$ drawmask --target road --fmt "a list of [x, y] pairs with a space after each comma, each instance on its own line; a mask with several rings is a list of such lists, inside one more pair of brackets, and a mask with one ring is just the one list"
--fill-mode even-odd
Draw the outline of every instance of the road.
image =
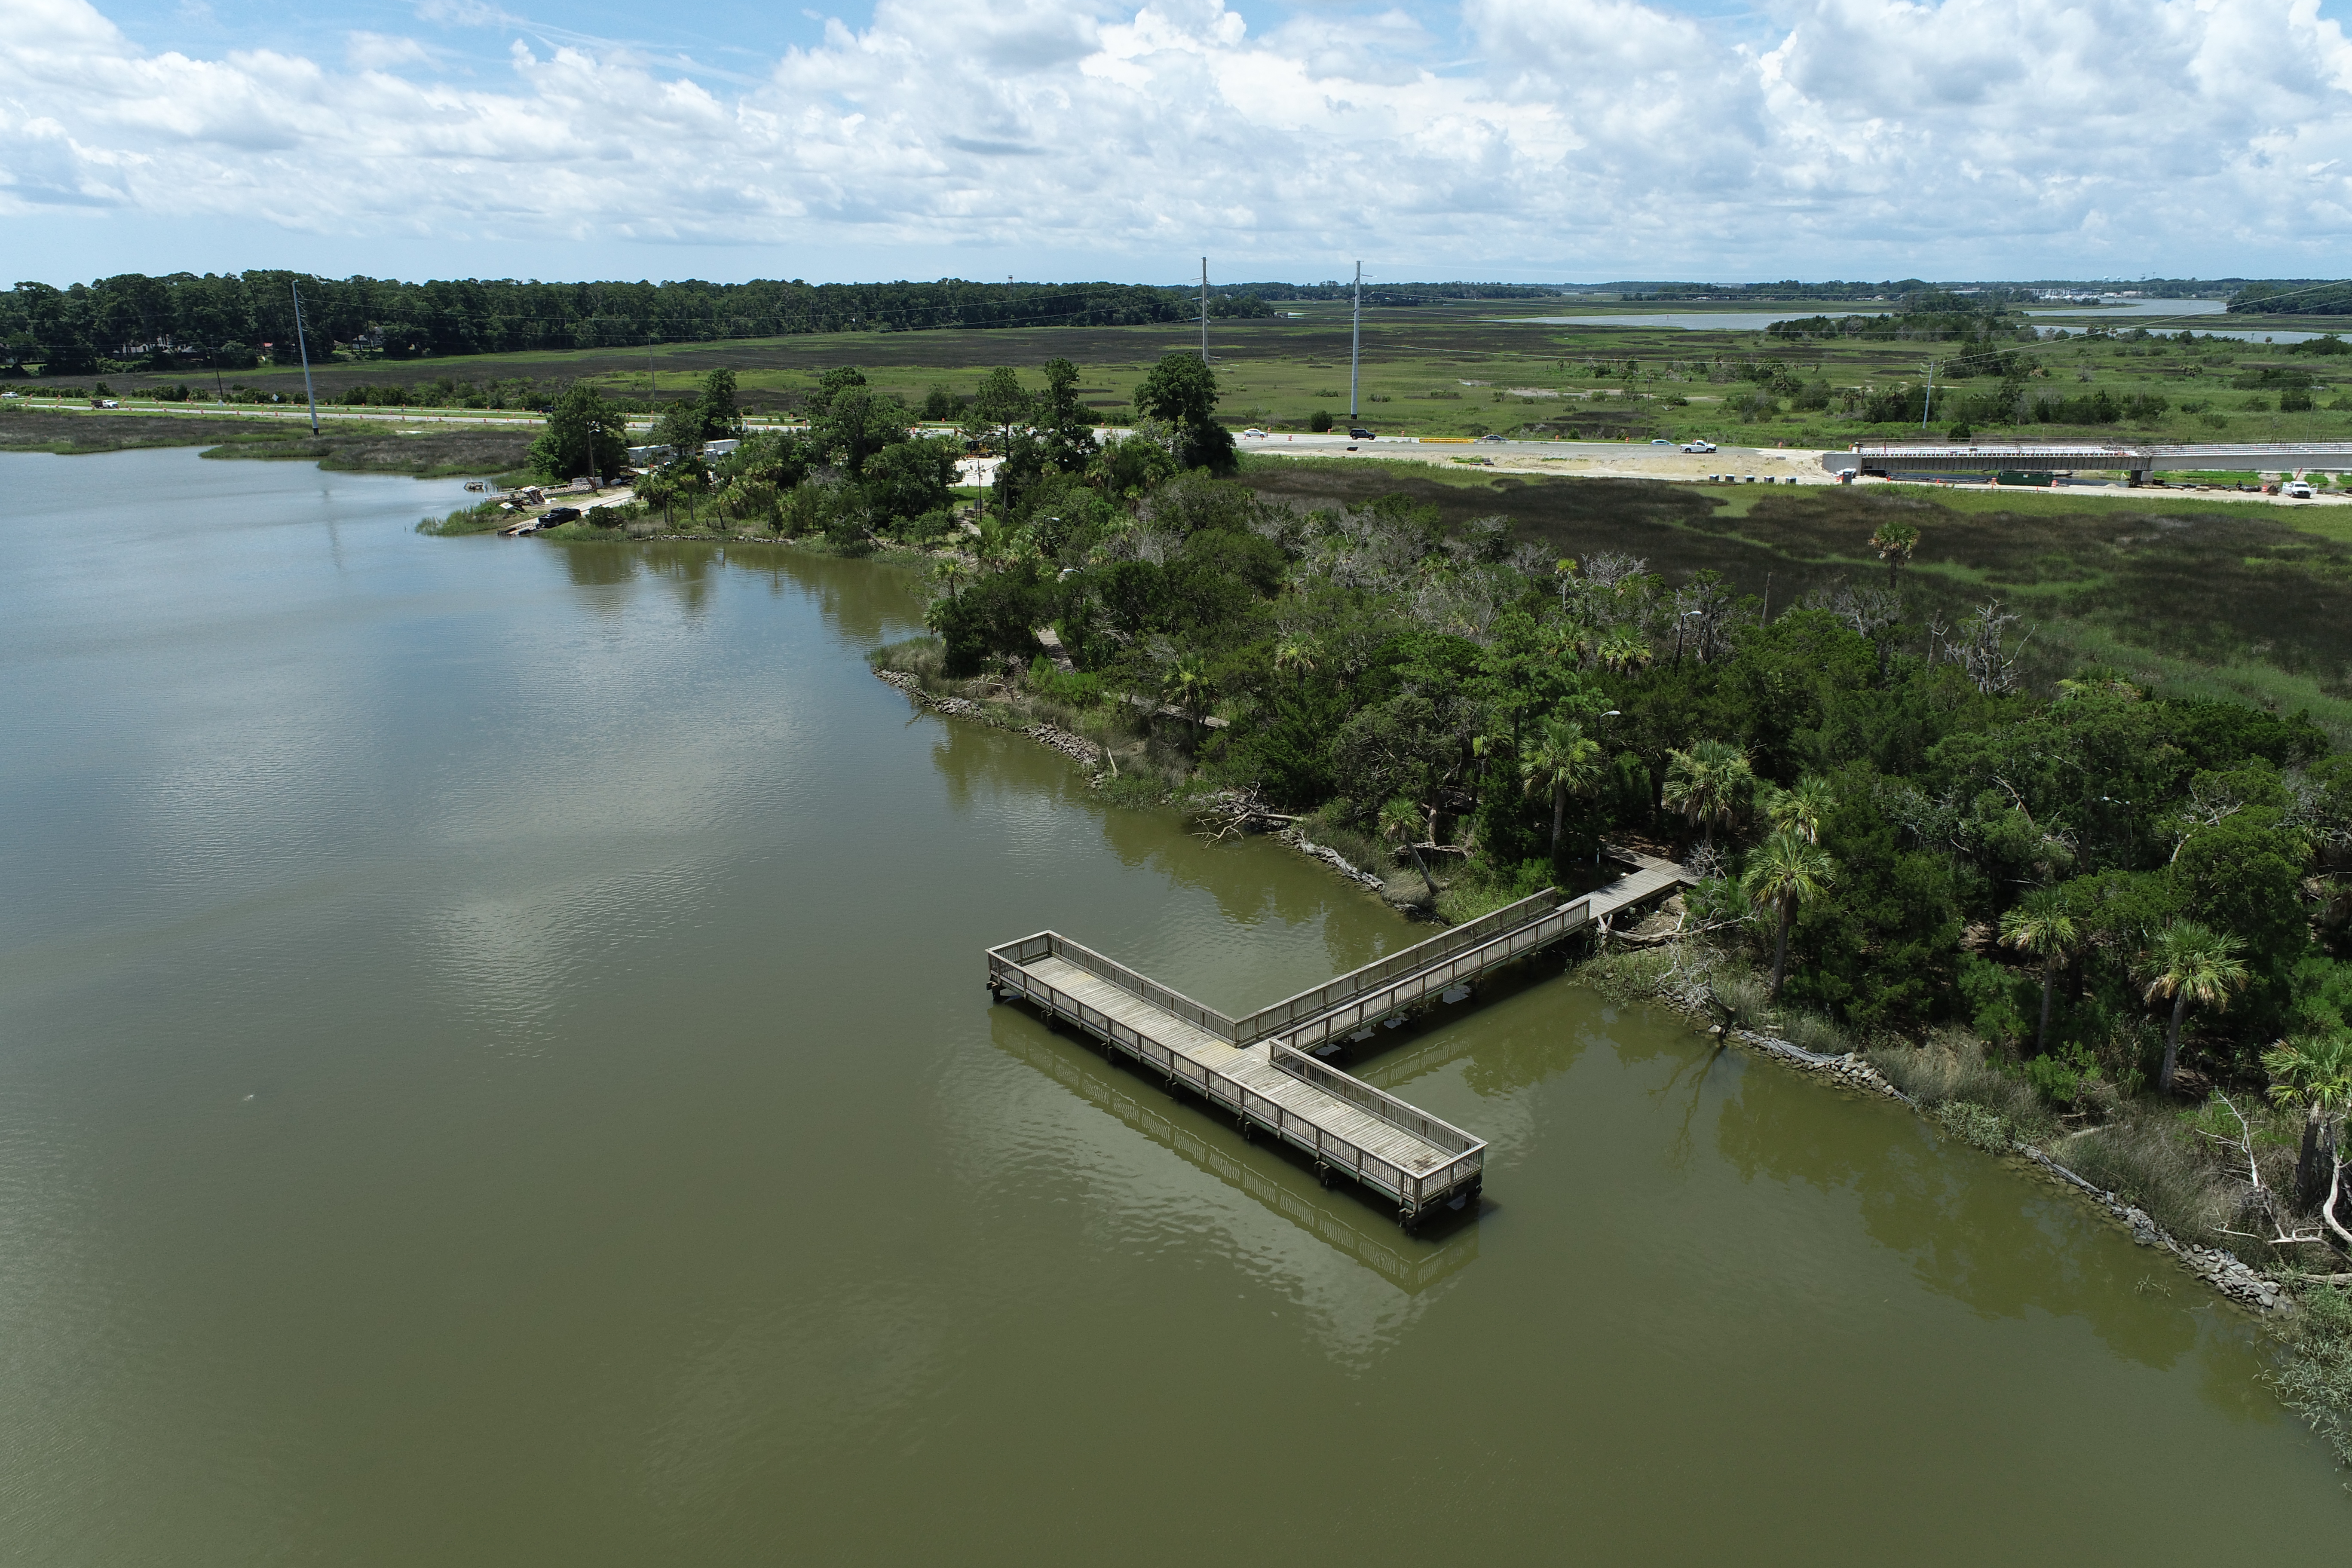
[[1685, 454], [1679, 447], [1632, 442], [1514, 440], [1428, 441], [1405, 436], [1351, 441], [1343, 436], [1277, 433], [1262, 437], [1240, 437], [1238, 448], [1252, 455], [1370, 458], [1469, 466], [1474, 458], [1497, 471], [1650, 479], [1685, 482], [1702, 481], [1716, 476], [1808, 484], [1834, 484], [1836, 479], [1821, 465], [1819, 450], [1724, 447], [1710, 454]]

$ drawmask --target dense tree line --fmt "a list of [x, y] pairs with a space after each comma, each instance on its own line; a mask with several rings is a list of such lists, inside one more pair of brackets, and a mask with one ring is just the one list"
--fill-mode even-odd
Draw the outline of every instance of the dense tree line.
[[1938, 296], [1920, 300], [1920, 308], [1871, 315], [1818, 316], [1771, 322], [1765, 330], [1768, 338], [1793, 342], [1832, 340], [1954, 342], [1964, 345], [1981, 344], [1987, 352], [1996, 352], [1998, 343], [2032, 340], [2033, 329], [2021, 319], [1994, 307], [1979, 307], [1950, 296]]
[[0, 357], [10, 370], [38, 364], [49, 374], [89, 374], [108, 360], [157, 368], [249, 368], [268, 343], [287, 360], [294, 342], [292, 284], [299, 282], [310, 353], [321, 361], [338, 345], [394, 359], [530, 350], [566, 350], [850, 331], [1130, 325], [1195, 318], [1198, 303], [1182, 291], [1118, 284], [984, 284], [948, 279], [934, 283], [808, 284], [798, 280], [560, 283], [475, 279], [413, 283], [361, 277], [332, 280], [273, 270], [221, 275], [119, 276], [64, 289], [22, 281], [0, 299]]

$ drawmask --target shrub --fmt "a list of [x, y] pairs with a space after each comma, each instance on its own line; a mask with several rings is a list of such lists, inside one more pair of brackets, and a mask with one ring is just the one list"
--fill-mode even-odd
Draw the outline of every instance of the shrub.
[[1318, 408], [1311, 416], [1308, 422], [1309, 429], [1317, 433], [1328, 432], [1333, 426], [1333, 419], [1329, 413]]
[[898, 530], [899, 536], [911, 544], [928, 544], [946, 537], [953, 531], [955, 523], [951, 511], [941, 510], [924, 513], [901, 524]]
[[1089, 672], [1064, 672], [1041, 654], [1033, 660], [1026, 678], [1028, 688], [1038, 695], [1075, 709], [1085, 710], [1098, 706], [1104, 699], [1104, 689], [1099, 676]]
[[1933, 1117], [1943, 1128], [1972, 1144], [1990, 1152], [2007, 1153], [2016, 1142], [2007, 1120], [1989, 1108], [1970, 1100], [1950, 1100], [1937, 1108]]

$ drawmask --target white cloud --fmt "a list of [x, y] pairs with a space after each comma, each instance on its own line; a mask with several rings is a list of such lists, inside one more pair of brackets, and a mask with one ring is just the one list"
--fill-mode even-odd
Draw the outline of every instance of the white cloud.
[[362, 70], [382, 70], [403, 65], [427, 63], [431, 58], [425, 47], [415, 39], [356, 30], [346, 36], [345, 58], [354, 68]]
[[521, 25], [523, 19], [481, 0], [416, 0], [414, 9], [419, 19], [446, 25], [467, 26], [503, 26]]
[[[1298, 16], [1260, 37], [1217, 0], [879, 0], [865, 31], [838, 24], [750, 79], [699, 73], [614, 45], [512, 41], [504, 87], [385, 73], [431, 62], [413, 39], [352, 34], [345, 71], [285, 53], [146, 54], [83, 0], [0, 0], [0, 213], [98, 205], [162, 218], [258, 218], [303, 231], [491, 240], [604, 234], [646, 241], [789, 246], [793, 270], [818, 276], [826, 251], [934, 255], [968, 247], [1135, 260], [1140, 277], [1206, 247], [1230, 268], [1366, 254], [1457, 274], [1772, 276], [1832, 269], [1950, 276], [2186, 269], [2335, 270], [2352, 213], [2352, 51], [2311, 0], [2094, 0], [2060, 8], [2010, 0], [1788, 0], [1761, 46], [1727, 43], [1685, 16], [1631, 0], [1465, 0], [1459, 15], [1475, 58], [1454, 62], [1411, 16]], [[421, 17], [531, 31], [480, 0], [420, 0]]]

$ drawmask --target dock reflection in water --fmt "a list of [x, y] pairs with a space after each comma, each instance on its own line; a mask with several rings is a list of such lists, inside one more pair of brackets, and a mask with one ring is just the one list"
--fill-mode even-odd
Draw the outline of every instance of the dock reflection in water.
[[1268, 1144], [1246, 1144], [1194, 1102], [1176, 1100], [1070, 1037], [1050, 1032], [1032, 1015], [1000, 1007], [992, 1013], [993, 1043], [1102, 1110], [1383, 1278], [1402, 1291], [1417, 1296], [1476, 1259], [1478, 1229], [1473, 1214], [1429, 1223], [1421, 1237], [1408, 1237], [1374, 1205], [1349, 1186], [1321, 1189], [1302, 1165]]

